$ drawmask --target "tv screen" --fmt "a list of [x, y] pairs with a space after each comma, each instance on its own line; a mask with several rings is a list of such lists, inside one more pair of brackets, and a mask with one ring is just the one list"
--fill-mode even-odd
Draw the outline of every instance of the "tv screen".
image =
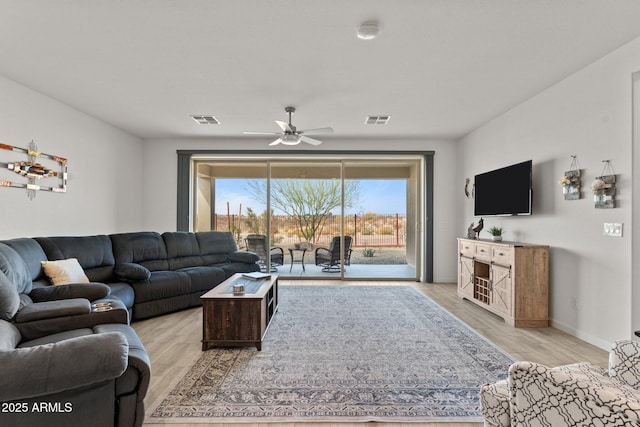
[[532, 160], [523, 162], [480, 174], [475, 176], [474, 216], [519, 215], [529, 215], [533, 212], [531, 208], [532, 194]]

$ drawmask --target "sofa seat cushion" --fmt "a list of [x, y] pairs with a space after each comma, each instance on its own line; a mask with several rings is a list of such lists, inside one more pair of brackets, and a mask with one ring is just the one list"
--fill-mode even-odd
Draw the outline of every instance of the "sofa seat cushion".
[[108, 285], [111, 290], [111, 296], [116, 297], [121, 300], [125, 307], [129, 310], [133, 306], [135, 298], [134, 290], [130, 284], [122, 282], [113, 282], [108, 284]]
[[16, 323], [23, 323], [41, 320], [87, 314], [91, 312], [90, 302], [86, 299], [77, 298], [71, 299], [51, 301], [35, 303], [29, 305], [25, 307], [16, 314]]
[[510, 426], [510, 415], [509, 392], [507, 379], [482, 385], [480, 393], [480, 404], [482, 413], [486, 423], [485, 425], [497, 427], [506, 427]]
[[221, 268], [209, 266], [201, 266], [199, 267], [192, 267], [180, 269], [179, 271], [188, 274], [191, 282], [191, 293], [194, 293], [202, 291], [207, 291], [212, 289], [226, 279], [225, 271]]
[[130, 285], [134, 288], [135, 298], [135, 303], [139, 303], [156, 300], [170, 298], [175, 296], [188, 295], [191, 291], [191, 285], [188, 273], [177, 271], [154, 271], [148, 280], [133, 283]]

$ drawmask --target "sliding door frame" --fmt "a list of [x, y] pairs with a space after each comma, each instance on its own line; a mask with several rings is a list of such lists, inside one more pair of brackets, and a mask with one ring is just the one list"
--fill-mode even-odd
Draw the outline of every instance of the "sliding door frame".
[[[434, 164], [434, 151], [329, 151], [314, 152], [299, 150], [293, 150], [280, 153], [284, 156], [291, 155], [298, 155], [307, 157], [311, 161], [316, 157], [336, 155], [362, 156], [371, 155], [377, 156], [392, 155], [405, 155], [422, 156], [424, 168], [422, 172], [423, 179], [422, 186], [424, 190], [423, 205], [424, 213], [423, 217], [424, 221], [421, 228], [423, 246], [422, 251], [424, 255], [422, 259], [421, 280], [429, 283], [433, 282], [433, 232], [434, 226], [433, 222]], [[238, 156], [249, 156], [253, 155], [268, 156], [277, 158], [279, 153], [268, 150], [177, 150], [176, 231], [191, 231], [191, 214], [193, 206], [192, 183], [192, 157], [211, 155]]]

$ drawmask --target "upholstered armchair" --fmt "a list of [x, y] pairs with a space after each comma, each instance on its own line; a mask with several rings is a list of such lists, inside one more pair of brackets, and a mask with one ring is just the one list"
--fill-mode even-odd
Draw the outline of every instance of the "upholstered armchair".
[[508, 379], [483, 385], [480, 392], [480, 403], [486, 426], [551, 426], [555, 427], [570, 426], [640, 426], [640, 343], [633, 341], [616, 341], [609, 354], [609, 365], [607, 370], [585, 362], [551, 368], [532, 362], [516, 362], [509, 368]]

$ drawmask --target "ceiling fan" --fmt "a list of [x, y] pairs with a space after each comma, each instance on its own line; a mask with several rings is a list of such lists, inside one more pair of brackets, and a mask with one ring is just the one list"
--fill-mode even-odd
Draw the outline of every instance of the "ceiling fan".
[[310, 137], [306, 135], [328, 134], [333, 133], [333, 129], [330, 127], [318, 128], [303, 130], [298, 130], [291, 122], [291, 116], [295, 111], [294, 107], [289, 106], [285, 108], [285, 112], [289, 114], [289, 122], [275, 121], [282, 130], [281, 132], [244, 132], [244, 134], [263, 135], [280, 135], [280, 137], [269, 144], [271, 146], [280, 144], [289, 145], [296, 145], [303, 142], [313, 145], [319, 145], [322, 141]]

